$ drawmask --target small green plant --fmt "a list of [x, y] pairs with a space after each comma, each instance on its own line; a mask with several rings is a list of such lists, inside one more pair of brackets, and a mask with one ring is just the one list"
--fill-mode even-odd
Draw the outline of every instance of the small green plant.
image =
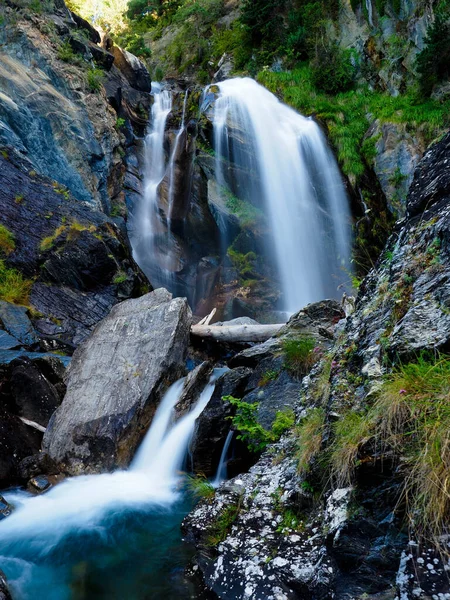
[[264, 387], [270, 382], [276, 380], [279, 375], [279, 371], [277, 370], [267, 370], [263, 375], [258, 383], [259, 388], [260, 387]]
[[40, 246], [40, 251], [43, 252], [48, 250], [52, 248], [54, 244], [58, 237], [59, 237], [65, 232], [67, 228], [65, 225], [61, 225], [55, 230], [53, 234], [42, 239]]
[[102, 86], [102, 82], [104, 78], [104, 74], [103, 70], [96, 68], [90, 68], [87, 72], [87, 83], [88, 87], [91, 92], [98, 92]]
[[22, 195], [16, 195], [15, 198], [15, 203], [17, 204], [21, 204], [24, 200], [24, 196]]
[[301, 376], [306, 374], [320, 357], [319, 353], [314, 352], [316, 345], [314, 338], [307, 336], [296, 339], [287, 339], [282, 341], [282, 349], [286, 368], [295, 376]]
[[70, 198], [70, 193], [68, 189], [64, 186], [60, 185], [57, 181], [53, 183], [53, 188], [55, 192], [63, 196], [66, 201]]
[[57, 53], [58, 58], [64, 62], [75, 64], [81, 64], [82, 59], [79, 55], [74, 52], [69, 42], [64, 42], [59, 46]]
[[124, 118], [120, 117], [118, 117], [115, 125], [116, 129], [120, 129], [125, 126], [126, 121]]
[[24, 278], [20, 272], [15, 269], [9, 268], [5, 265], [4, 261], [0, 259], [0, 299], [14, 304], [27, 305], [29, 300], [29, 295], [33, 282]]
[[284, 509], [282, 512], [282, 521], [278, 525], [276, 531], [282, 534], [291, 533], [292, 531], [299, 532], [304, 531], [304, 522], [302, 518], [291, 509]]
[[120, 270], [119, 270], [115, 277], [114, 276], [113, 283], [116, 285], [118, 285], [127, 281], [128, 277], [126, 273], [124, 271]]
[[262, 452], [269, 444], [279, 440], [282, 434], [293, 426], [295, 421], [295, 415], [291, 409], [287, 409], [283, 411], [277, 411], [271, 430], [267, 430], [260, 425], [257, 421], [257, 412], [259, 407], [259, 403], [248, 403], [239, 399], [229, 396], [223, 396], [223, 401], [231, 403], [236, 409], [236, 413], [234, 417], [230, 417], [234, 428], [238, 431], [237, 439], [242, 440], [251, 452]]
[[221, 512], [213, 524], [207, 539], [207, 546], [216, 546], [225, 540], [229, 533], [241, 510], [241, 504], [239, 503], [228, 506]]
[[1, 253], [7, 256], [12, 253], [15, 249], [15, 241], [13, 233], [8, 230], [4, 225], [0, 224], [0, 253]]
[[47, 251], [51, 249], [54, 245], [57, 239], [64, 234], [66, 235], [66, 241], [70, 242], [78, 238], [79, 234], [84, 231], [94, 232], [96, 229], [94, 225], [88, 226], [82, 224], [76, 221], [75, 221], [68, 225], [62, 224], [56, 229], [52, 235], [46, 237], [42, 240], [39, 248], [41, 252]]
[[215, 490], [212, 484], [209, 482], [204, 474], [198, 474], [194, 476], [187, 476], [186, 485], [188, 492], [194, 497], [198, 499], [209, 499], [213, 498], [215, 494]]

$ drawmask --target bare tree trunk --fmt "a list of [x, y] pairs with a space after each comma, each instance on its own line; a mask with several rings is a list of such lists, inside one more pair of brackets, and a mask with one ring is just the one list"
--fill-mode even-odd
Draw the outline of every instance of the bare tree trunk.
[[206, 338], [226, 342], [263, 342], [277, 334], [284, 324], [269, 324], [267, 325], [247, 325], [225, 326], [203, 325], [195, 325], [191, 327], [191, 334], [198, 337]]

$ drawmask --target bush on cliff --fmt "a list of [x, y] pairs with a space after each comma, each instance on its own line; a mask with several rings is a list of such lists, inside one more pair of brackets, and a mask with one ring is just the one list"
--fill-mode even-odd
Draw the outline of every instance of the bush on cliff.
[[417, 70], [419, 74], [419, 80], [422, 93], [426, 96], [430, 95], [435, 85], [448, 78], [450, 74], [450, 12], [448, 8], [445, 10], [441, 10], [436, 13], [435, 21], [428, 28], [425, 40], [425, 47], [417, 57]]

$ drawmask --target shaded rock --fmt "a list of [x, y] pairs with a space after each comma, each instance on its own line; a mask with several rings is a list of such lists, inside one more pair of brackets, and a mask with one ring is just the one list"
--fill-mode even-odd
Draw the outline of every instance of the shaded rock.
[[57, 390], [41, 371], [36, 363], [25, 357], [13, 361], [10, 365], [9, 385], [9, 389], [14, 405], [14, 413], [18, 416], [37, 423], [46, 427], [52, 414], [60, 404], [61, 400], [60, 396]]
[[86, 32], [89, 36], [89, 38], [93, 43], [98, 44], [101, 42], [101, 37], [98, 31], [86, 20], [72, 11], [70, 11], [71, 16], [73, 20], [76, 24], [78, 28]]
[[28, 488], [32, 491], [36, 493], [42, 493], [50, 488], [52, 485], [48, 479], [44, 476], [37, 476], [30, 479], [28, 483]]
[[6, 332], [2, 330], [0, 330], [0, 350], [8, 350], [14, 348], [16, 348], [21, 345], [20, 341], [10, 335]]
[[4, 408], [0, 413], [0, 488], [4, 488], [19, 481], [18, 469], [19, 463], [26, 457], [37, 453], [40, 448], [43, 434], [27, 426], [17, 417], [8, 413]]
[[212, 365], [208, 362], [203, 362], [188, 374], [179, 400], [174, 409], [176, 414], [177, 419], [181, 417], [190, 410], [191, 406], [195, 403], [208, 381], [212, 371]]
[[[190, 515], [184, 520], [182, 528], [189, 541], [193, 541], [200, 550], [195, 559], [204, 576], [207, 586], [223, 599], [250, 598], [294, 600], [300, 598], [331, 599], [335, 572], [334, 560], [327, 554], [324, 539], [318, 529], [309, 522], [303, 521], [302, 526], [296, 529], [283, 525], [283, 515], [287, 509], [292, 509], [298, 486], [295, 467], [291, 459], [287, 458], [283, 464], [273, 464], [273, 455], [266, 454], [249, 472], [219, 487], [212, 502], [200, 502]], [[214, 536], [217, 525], [226, 510], [234, 511], [235, 517], [225, 532], [219, 545], [212, 552], [209, 546], [210, 535]]]
[[238, 353], [229, 360], [228, 365], [232, 368], [244, 366], [247, 367], [255, 367], [260, 362], [265, 359], [273, 356], [277, 352], [281, 351], [281, 342], [276, 338], [272, 338], [261, 344], [257, 344]]
[[245, 394], [241, 396], [242, 400], [250, 404], [258, 403], [257, 421], [265, 428], [270, 430], [277, 412], [295, 407], [298, 402], [300, 386], [298, 379], [295, 379], [284, 367], [284, 360], [283, 356], [272, 356], [259, 362], [248, 382]]
[[8, 588], [5, 574], [0, 569], [0, 600], [12, 600], [12, 598]]
[[12, 511], [12, 508], [6, 500], [1, 496], [0, 497], [0, 521], [10, 515]]
[[336, 300], [325, 300], [317, 303], [310, 304], [291, 317], [285, 327], [281, 329], [277, 337], [282, 338], [287, 335], [298, 334], [305, 336], [311, 335], [320, 338], [329, 339], [333, 337], [333, 330], [335, 326], [340, 320], [345, 318], [345, 314], [341, 305]]
[[[30, 359], [34, 361], [36, 359], [46, 359], [49, 355], [48, 353], [32, 352], [28, 352], [19, 348], [18, 350], [0, 350], [0, 365], [8, 365], [13, 361], [17, 359], [25, 357]], [[50, 356], [58, 360], [60, 360], [63, 365], [66, 366], [70, 363], [71, 358], [69, 356], [53, 355], [50, 354]]]
[[27, 315], [27, 309], [26, 307], [14, 305], [0, 300], [0, 320], [4, 328], [10, 335], [19, 340], [22, 345], [27, 346], [31, 346], [38, 342], [38, 338], [30, 320]]
[[[50, 341], [57, 339], [72, 346], [85, 338], [96, 323], [108, 313], [112, 306], [124, 297], [139, 295], [146, 284], [145, 278], [133, 261], [128, 242], [121, 228], [104, 214], [83, 203], [77, 201], [50, 181], [33, 173], [31, 165], [13, 153], [9, 153], [7, 160], [0, 153], [0, 165], [2, 184], [0, 188], [0, 222], [10, 230], [16, 240], [16, 248], [6, 259], [8, 266], [20, 270], [26, 278], [34, 281], [30, 296], [30, 304], [44, 316], [38, 319], [41, 335]], [[39, 341], [24, 308], [2, 303], [0, 307], [0, 320], [5, 321], [4, 329], [24, 345], [30, 345]], [[125, 274], [127, 287], [115, 280], [120, 270]], [[49, 348], [67, 351], [69, 347], [62, 345]], [[15, 202], [17, 190], [21, 190], [21, 202]], [[123, 276], [117, 280], [122, 283]]]
[[132, 87], [140, 91], [147, 92], [151, 92], [151, 79], [149, 74], [143, 63], [135, 56], [127, 51], [115, 46], [111, 49], [114, 56], [114, 62], [118, 69], [122, 72], [129, 83]]
[[95, 62], [100, 65], [107, 71], [110, 70], [114, 62], [114, 55], [100, 47], [92, 43], [91, 42], [88, 46], [90, 52]]
[[18, 476], [24, 481], [26, 481], [41, 474], [51, 475], [55, 475], [59, 472], [56, 463], [49, 456], [49, 455], [43, 452], [40, 452], [32, 456], [29, 456], [23, 459], [18, 466]]
[[222, 450], [231, 425], [226, 418], [234, 414], [234, 408], [228, 403], [223, 401], [222, 397], [228, 395], [242, 397], [251, 373], [251, 369], [237, 368], [225, 373], [218, 379], [212, 396], [208, 404], [197, 420], [193, 437], [190, 447], [193, 472], [203, 473], [207, 476], [211, 476], [216, 472]]
[[403, 218], [406, 212], [406, 197], [414, 175], [415, 170], [423, 154], [425, 145], [419, 130], [413, 134], [408, 131], [406, 125], [394, 123], [382, 123], [376, 121], [366, 134], [366, 138], [373, 138], [376, 149], [376, 154], [374, 160], [374, 169], [387, 201], [387, 205], [391, 213], [397, 218]]
[[414, 174], [414, 178], [411, 186], [407, 201], [407, 216], [412, 217], [424, 211], [429, 209], [435, 204], [443, 200], [448, 200], [450, 196], [450, 176], [448, 166], [450, 163], [450, 134], [448, 133], [443, 139], [432, 146], [425, 154]]
[[44, 437], [43, 448], [57, 463], [64, 463], [65, 470], [70, 473], [86, 471], [95, 472], [127, 465], [147, 428], [159, 401], [167, 387], [182, 375], [191, 324], [191, 313], [185, 299], [178, 298], [171, 301], [171, 295], [163, 288], [137, 299], [124, 302], [113, 308], [109, 316], [99, 323], [90, 337], [75, 352], [67, 377], [67, 393], [60, 408], [54, 413]]
[[432, 597], [445, 600], [450, 596], [448, 576], [448, 560], [443, 554], [436, 551], [436, 549], [426, 544], [421, 545], [417, 544], [414, 540], [410, 540], [409, 544], [402, 552], [396, 580], [398, 596], [402, 600], [408, 600], [413, 599], [424, 600]]

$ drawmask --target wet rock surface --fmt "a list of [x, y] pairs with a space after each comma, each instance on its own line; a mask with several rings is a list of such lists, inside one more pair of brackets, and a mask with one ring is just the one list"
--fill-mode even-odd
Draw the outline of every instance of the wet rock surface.
[[160, 289], [135, 300], [128, 300], [115, 307], [105, 319], [99, 323], [89, 338], [75, 351], [67, 377], [67, 393], [60, 408], [53, 415], [44, 437], [43, 449], [69, 473], [89, 471], [94, 472], [127, 465], [146, 430], [158, 403], [167, 387], [183, 374], [192, 315], [185, 299], [172, 299], [166, 290]]
[[[15, 249], [4, 259], [8, 267], [16, 269], [32, 280], [30, 302], [41, 315], [36, 318], [36, 328], [32, 327], [26, 308], [2, 302], [0, 306], [0, 319], [6, 332], [19, 341], [21, 346], [31, 347], [43, 338], [48, 341], [47, 351], [54, 345], [54, 349], [68, 350], [64, 343], [72, 347], [84, 339], [95, 324], [109, 312], [110, 308], [120, 300], [139, 294], [148, 284], [131, 257], [131, 251], [121, 226], [99, 211], [77, 201], [69, 194], [49, 180], [31, 172], [30, 164], [13, 153], [6, 158], [0, 155], [1, 181], [0, 197], [1, 223], [14, 235]], [[21, 190], [20, 201], [16, 202], [17, 190]], [[14, 348], [14, 341], [7, 337], [8, 343]]]
[[[360, 415], [372, 403], [383, 376], [391, 371], [399, 361], [415, 361], [422, 350], [448, 352], [448, 302], [447, 295], [449, 200], [447, 192], [447, 171], [442, 167], [449, 155], [447, 137], [428, 152], [418, 169], [409, 193], [407, 207], [410, 218], [399, 223], [379, 262], [362, 284], [355, 311], [344, 319], [339, 305], [313, 305], [293, 317], [278, 339], [244, 350], [228, 361], [232, 368], [228, 376], [245, 368], [249, 373], [242, 399], [260, 400], [255, 383], [262, 370], [277, 365], [285, 339], [307, 331], [322, 341], [326, 350], [309, 373], [297, 382], [292, 404], [300, 427], [311, 410], [323, 410], [320, 458], [311, 458], [307, 470], [300, 464], [301, 436], [295, 429], [275, 444], [270, 445], [249, 471], [221, 485], [213, 499], [201, 501], [184, 522], [184, 534], [197, 547], [196, 564], [207, 584], [220, 598], [296, 599], [310, 598], [412, 600], [416, 598], [444, 599], [450, 597], [448, 557], [405, 526], [405, 505], [402, 493], [405, 470], [392, 452], [367, 441], [358, 447], [352, 485], [342, 485], [319, 460], [332, 447], [334, 426], [349, 412]], [[290, 385], [284, 381], [277, 393], [284, 400]], [[432, 155], [436, 157], [441, 169], [433, 169]], [[310, 327], [313, 313], [319, 325], [314, 329]], [[439, 543], [446, 544], [447, 538], [444, 531]]]

